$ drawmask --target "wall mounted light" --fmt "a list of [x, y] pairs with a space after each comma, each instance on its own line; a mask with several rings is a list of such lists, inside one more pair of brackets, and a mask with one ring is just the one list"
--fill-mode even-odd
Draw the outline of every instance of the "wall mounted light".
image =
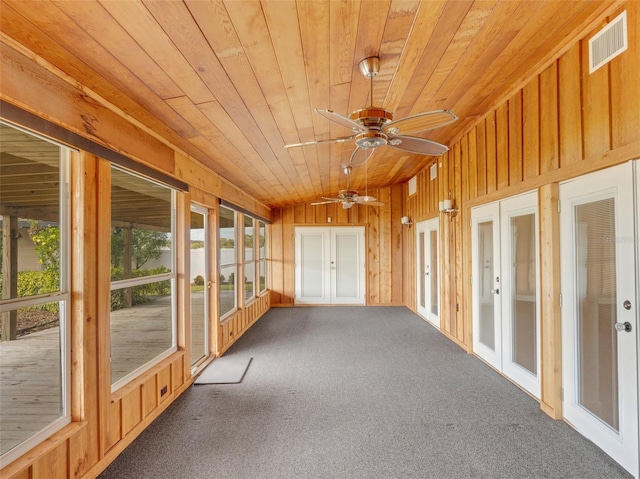
[[450, 219], [456, 216], [458, 212], [458, 209], [454, 207], [453, 202], [451, 198], [451, 192], [449, 192], [449, 197], [439, 202], [439, 211], [445, 214], [449, 215]]
[[411, 226], [413, 223], [411, 219], [407, 216], [402, 216], [401, 219], [401, 224], [407, 226]]

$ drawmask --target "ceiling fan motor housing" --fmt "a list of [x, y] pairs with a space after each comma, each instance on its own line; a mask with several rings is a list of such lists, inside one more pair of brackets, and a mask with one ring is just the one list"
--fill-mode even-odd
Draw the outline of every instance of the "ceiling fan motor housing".
[[355, 138], [355, 144], [361, 148], [367, 149], [376, 148], [387, 145], [388, 141], [388, 137], [382, 129], [385, 125], [393, 120], [393, 113], [382, 108], [376, 107], [370, 107], [357, 110], [350, 115], [350, 119], [362, 125], [367, 130], [357, 134]]

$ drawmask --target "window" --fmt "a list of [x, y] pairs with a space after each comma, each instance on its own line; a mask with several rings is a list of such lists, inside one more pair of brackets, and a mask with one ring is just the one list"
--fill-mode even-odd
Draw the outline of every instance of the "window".
[[255, 297], [256, 291], [255, 285], [256, 275], [256, 267], [255, 269], [256, 260], [254, 234], [254, 220], [252, 217], [245, 215], [244, 218], [244, 293], [245, 303]]
[[266, 243], [266, 224], [262, 221], [258, 221], [258, 233], [259, 237], [258, 250], [259, 274], [259, 293], [261, 294], [265, 292], [267, 288], [266, 281], [266, 250], [267, 252]]
[[237, 300], [236, 291], [238, 264], [236, 247], [237, 233], [237, 216], [235, 211], [220, 205], [219, 212], [219, 296], [220, 319], [234, 311], [237, 307]]
[[111, 343], [111, 378], [112, 390], [116, 389], [149, 367], [176, 350], [175, 275], [174, 207], [175, 193], [171, 188], [116, 167], [112, 165], [111, 192], [111, 306], [110, 321]]
[[0, 221], [1, 225], [0, 252], [2, 298], [0, 302], [0, 468], [70, 422], [69, 370], [70, 348], [68, 320], [69, 286], [69, 224], [68, 172], [70, 154], [68, 149], [4, 123], [0, 123]]

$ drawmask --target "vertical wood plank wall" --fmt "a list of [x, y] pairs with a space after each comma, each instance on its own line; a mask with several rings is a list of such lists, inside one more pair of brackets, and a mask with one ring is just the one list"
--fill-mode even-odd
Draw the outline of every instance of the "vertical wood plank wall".
[[[518, 90], [510, 93], [451, 146], [450, 151], [437, 160], [438, 181], [429, 181], [429, 164], [417, 176], [418, 192], [409, 198], [405, 187], [405, 211], [415, 222], [440, 215], [442, 331], [467, 350], [471, 350], [471, 254], [470, 219], [472, 207], [529, 191], [539, 190], [540, 204], [541, 283], [542, 409], [553, 417], [561, 417], [560, 380], [560, 338], [558, 241], [560, 237], [557, 204], [558, 183], [590, 172], [640, 157], [640, 2], [629, 2], [616, 11]], [[629, 29], [628, 50], [591, 75], [588, 70], [588, 39], [625, 8], [627, 10]], [[410, 233], [403, 238], [405, 249], [404, 297], [407, 305], [416, 311], [416, 286], [415, 239]], [[448, 197], [449, 191], [460, 213], [452, 218], [438, 212], [438, 201]]]
[[404, 305], [402, 284], [403, 258], [403, 227], [400, 222], [403, 214], [403, 185], [369, 190], [370, 194], [386, 204], [381, 207], [357, 205], [345, 210], [338, 204], [319, 205], [299, 204], [283, 208], [274, 209], [269, 237], [270, 241], [269, 272], [271, 279], [271, 305], [276, 306], [292, 306], [294, 302], [295, 279], [294, 274], [294, 231], [296, 226], [365, 226], [366, 270], [366, 305]]
[[[50, 479], [95, 477], [193, 382], [190, 359], [188, 287], [190, 275], [188, 262], [184, 258], [178, 262], [178, 351], [113, 393], [110, 380], [109, 308], [110, 232], [110, 167], [107, 161], [83, 151], [73, 154], [71, 178], [72, 189], [71, 248], [72, 293], [70, 325], [72, 333], [71, 398], [71, 423], [1, 470], [0, 478]], [[190, 202], [194, 201], [208, 208], [215, 217], [219, 198], [223, 198], [262, 217], [270, 218], [272, 211], [140, 126], [131, 124], [81, 86], [45, 66], [46, 62], [17, 45], [1, 43], [0, 75], [2, 82], [0, 98], [28, 112], [47, 119], [75, 133], [86, 136], [83, 118], [95, 118], [90, 139], [164, 173], [171, 175], [189, 184], [191, 192], [178, 194], [179, 251], [188, 253]], [[211, 318], [211, 356], [222, 354], [270, 308], [270, 295], [266, 293], [240, 309], [222, 325], [216, 317]]]

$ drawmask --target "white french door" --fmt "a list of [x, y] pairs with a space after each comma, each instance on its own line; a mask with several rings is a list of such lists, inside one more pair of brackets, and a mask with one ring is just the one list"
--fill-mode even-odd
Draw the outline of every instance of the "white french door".
[[560, 216], [561, 240], [563, 371], [563, 408], [565, 419], [589, 439], [595, 443], [637, 478], [640, 474], [638, 456], [638, 362], [637, 277], [638, 273], [637, 222], [640, 206], [634, 198], [634, 164], [630, 162], [578, 178], [560, 186], [561, 211]]
[[473, 351], [486, 361], [536, 397], [540, 397], [539, 362], [539, 302], [538, 297], [537, 194], [533, 192], [472, 209], [473, 303]]
[[195, 369], [209, 354], [209, 320], [211, 283], [209, 276], [210, 261], [209, 254], [210, 247], [209, 228], [209, 209], [192, 203], [190, 215], [190, 273], [192, 286], [190, 290], [190, 338], [191, 364]]
[[365, 304], [364, 227], [295, 227], [295, 304]]
[[417, 293], [417, 303], [418, 313], [436, 327], [440, 328], [439, 307], [439, 262], [438, 217], [430, 220], [416, 223]]

